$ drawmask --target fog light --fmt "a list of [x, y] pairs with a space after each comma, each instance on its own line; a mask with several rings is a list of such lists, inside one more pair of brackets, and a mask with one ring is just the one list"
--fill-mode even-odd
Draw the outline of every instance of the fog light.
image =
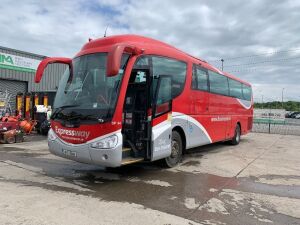
[[108, 157], [105, 153], [102, 157], [103, 160], [107, 160], [108, 158]]

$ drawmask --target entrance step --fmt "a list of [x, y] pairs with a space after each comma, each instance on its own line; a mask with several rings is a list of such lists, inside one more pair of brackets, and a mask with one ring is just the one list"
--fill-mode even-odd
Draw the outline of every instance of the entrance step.
[[123, 158], [122, 161], [121, 165], [126, 165], [134, 163], [140, 162], [144, 160], [144, 158], [140, 158], [126, 157], [128, 158]]
[[132, 155], [132, 149], [130, 148], [126, 148], [126, 147], [122, 149], [122, 157], [123, 159], [129, 157], [133, 156]]

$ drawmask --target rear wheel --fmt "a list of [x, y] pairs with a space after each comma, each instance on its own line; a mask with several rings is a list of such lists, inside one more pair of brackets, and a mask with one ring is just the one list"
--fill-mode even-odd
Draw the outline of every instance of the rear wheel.
[[234, 136], [230, 142], [232, 145], [238, 145], [240, 143], [241, 135], [241, 129], [239, 124], [237, 124], [236, 127], [235, 131], [235, 135]]
[[172, 134], [171, 151], [171, 155], [163, 160], [163, 163], [165, 166], [170, 168], [175, 166], [181, 161], [182, 157], [182, 147], [183, 149], [182, 140], [180, 135], [177, 131], [173, 131]]

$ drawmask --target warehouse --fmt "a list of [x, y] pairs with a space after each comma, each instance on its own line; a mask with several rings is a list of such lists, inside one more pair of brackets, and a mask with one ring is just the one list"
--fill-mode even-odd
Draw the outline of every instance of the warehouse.
[[20, 93], [24, 96], [29, 94], [33, 96], [33, 94], [38, 94], [40, 104], [42, 104], [41, 96], [47, 95], [48, 99], [49, 105], [52, 105], [54, 100], [55, 95], [58, 85], [60, 79], [66, 67], [65, 65], [53, 64], [49, 65], [43, 77], [42, 81], [38, 84], [34, 83], [34, 78], [36, 70], [40, 61], [45, 58], [45, 56], [8, 48], [0, 46], [0, 97], [7, 96], [9, 97], [9, 106], [12, 112], [15, 112], [16, 108], [16, 95]]

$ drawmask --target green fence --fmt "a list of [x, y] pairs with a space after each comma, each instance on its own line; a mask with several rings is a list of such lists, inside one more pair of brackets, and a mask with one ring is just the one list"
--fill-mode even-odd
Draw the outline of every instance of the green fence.
[[260, 119], [255, 118], [254, 120], [252, 132], [263, 133], [277, 134], [292, 135], [300, 135], [300, 119], [285, 119], [284, 121], [280, 120], [264, 119], [258, 118]]

